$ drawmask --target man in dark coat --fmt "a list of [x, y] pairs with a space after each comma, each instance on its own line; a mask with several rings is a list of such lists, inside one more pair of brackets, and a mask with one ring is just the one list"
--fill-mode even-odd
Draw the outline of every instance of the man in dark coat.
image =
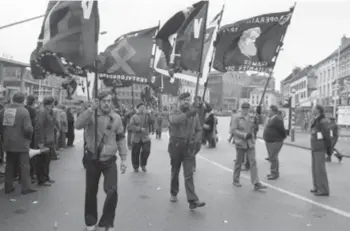
[[[35, 99], [36, 98], [32, 95], [29, 95], [27, 98], [26, 102], [26, 106], [25, 106], [29, 113], [31, 121], [33, 128], [35, 128], [35, 123], [36, 111], [34, 107]], [[36, 157], [34, 157], [30, 159], [30, 175], [33, 183], [35, 180], [35, 163]], [[31, 149], [35, 149], [37, 148], [35, 142], [34, 135], [34, 131], [32, 137], [32, 138], [30, 146]]]
[[267, 176], [268, 180], [274, 180], [279, 178], [279, 161], [278, 156], [281, 149], [283, 145], [283, 141], [286, 137], [286, 134], [283, 119], [278, 114], [278, 109], [276, 105], [271, 105], [269, 112], [269, 119], [267, 124], [265, 127], [263, 134], [263, 138], [264, 138], [268, 154], [268, 157], [271, 164], [270, 169], [270, 175]]

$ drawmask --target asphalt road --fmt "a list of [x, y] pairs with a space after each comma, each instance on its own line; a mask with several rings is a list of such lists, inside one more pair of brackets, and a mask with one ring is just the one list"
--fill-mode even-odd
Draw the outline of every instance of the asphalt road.
[[[257, 141], [257, 152], [260, 177], [263, 182], [268, 183], [269, 188], [264, 192], [257, 192], [253, 190], [247, 173], [242, 174], [242, 188], [235, 188], [232, 184], [232, 164], [235, 154], [235, 148], [227, 142], [229, 118], [219, 118], [220, 141], [216, 149], [203, 148], [197, 160], [198, 169], [195, 175], [196, 190], [201, 200], [207, 201], [207, 206], [193, 212], [189, 210], [183, 187], [183, 180], [181, 176], [179, 199], [178, 203], [169, 203], [169, 191], [170, 163], [167, 151], [167, 137], [165, 132], [162, 140], [153, 140], [151, 154], [147, 173], [133, 173], [130, 164], [127, 174], [119, 176], [119, 202], [115, 221], [116, 230], [131, 231], [141, 230], [164, 231], [274, 231], [307, 231], [348, 231], [350, 226], [350, 200], [349, 196], [350, 186], [348, 178], [350, 171], [347, 160], [341, 164], [332, 163], [328, 165], [328, 169], [331, 191], [331, 196], [324, 198], [315, 197], [309, 193], [311, 185], [310, 155], [307, 150], [292, 147], [284, 146], [281, 152], [281, 177], [278, 181], [270, 182], [265, 181], [270, 164], [264, 159], [267, 154], [263, 142]], [[85, 183], [84, 170], [81, 163], [82, 151], [82, 141], [73, 148], [66, 150], [61, 156], [61, 160], [52, 163], [52, 178], [57, 181], [51, 188], [40, 188], [37, 194], [22, 196], [16, 194], [7, 197], [0, 191], [0, 231], [47, 231], [51, 230], [70, 231], [84, 230], [83, 208]], [[105, 196], [101, 187], [99, 195], [99, 207], [101, 211]]]

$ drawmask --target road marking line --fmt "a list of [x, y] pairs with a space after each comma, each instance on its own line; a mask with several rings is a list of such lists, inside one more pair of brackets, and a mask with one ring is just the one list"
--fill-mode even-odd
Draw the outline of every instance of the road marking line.
[[[347, 218], [350, 218], [350, 213], [336, 208], [328, 205], [317, 202], [308, 198], [292, 192], [286, 190], [276, 186], [274, 186], [265, 182], [261, 181], [263, 184], [272, 189], [277, 191], [288, 195], [297, 199], [311, 204], [319, 207], [337, 214], [343, 216]], [[200, 155], [198, 155], [199, 158], [210, 163], [215, 166], [220, 168], [226, 171], [233, 173], [233, 170], [216, 162], [209, 159]], [[241, 174], [241, 178], [242, 177], [249, 180], [251, 179], [247, 175]]]

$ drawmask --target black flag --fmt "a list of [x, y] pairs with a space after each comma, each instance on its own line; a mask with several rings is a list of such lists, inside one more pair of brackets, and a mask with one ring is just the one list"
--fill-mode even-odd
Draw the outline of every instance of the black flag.
[[131, 32], [120, 37], [101, 54], [100, 55], [102, 62], [102, 67], [100, 77], [106, 86], [130, 86], [132, 83], [147, 84], [149, 76], [152, 70], [150, 66], [150, 62], [152, 55], [152, 49], [154, 41], [154, 36], [158, 28], [159, 27], [154, 27]]
[[198, 3], [197, 7], [193, 11], [181, 27], [178, 32], [175, 45], [175, 63], [176, 69], [195, 72], [201, 72], [202, 53], [203, 45], [204, 47], [205, 37], [206, 25], [209, 2], [207, 1], [203, 1]]
[[[66, 76], [71, 74], [80, 75], [86, 75], [84, 68], [92, 68], [97, 56], [97, 47], [99, 31], [99, 23], [98, 2], [95, 0], [84, 0], [82, 1], [49, 1], [38, 42], [37, 47], [31, 57], [31, 64], [34, 78], [43, 78], [42, 73], [51, 73], [62, 76]], [[43, 70], [38, 72], [37, 67]]]
[[216, 50], [214, 64], [214, 68], [222, 72], [231, 71], [250, 71], [269, 72], [275, 66], [275, 59], [282, 45], [284, 37], [292, 16], [294, 7], [291, 11], [266, 14], [250, 18], [231, 24], [223, 26], [218, 33], [218, 40], [216, 46]]
[[166, 61], [169, 66], [170, 60], [170, 56], [173, 50], [172, 46], [169, 41], [169, 37], [177, 33], [180, 28], [185, 24], [187, 19], [191, 16], [191, 14], [201, 3], [205, 1], [201, 1], [188, 7], [185, 9], [178, 12], [167, 21], [162, 27], [159, 31], [156, 36], [156, 43], [160, 50], [162, 50], [165, 55]]

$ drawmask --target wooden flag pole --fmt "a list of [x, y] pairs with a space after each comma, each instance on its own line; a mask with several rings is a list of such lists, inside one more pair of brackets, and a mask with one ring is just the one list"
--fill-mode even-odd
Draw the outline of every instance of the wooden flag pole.
[[[225, 8], [225, 4], [224, 3], [221, 11], [221, 17], [219, 21], [218, 20], [218, 25], [216, 35], [216, 39], [215, 37], [214, 43], [217, 43], [217, 39], [221, 24], [222, 19], [223, 17], [223, 13]], [[209, 74], [213, 65], [213, 63], [215, 56], [216, 46], [214, 46], [213, 49], [213, 51], [210, 63], [209, 62], [209, 67], [208, 74]], [[209, 76], [207, 76], [207, 79], [204, 85], [204, 89], [202, 99], [204, 102], [206, 92], [207, 90], [207, 88]]]
[[[277, 59], [281, 49], [281, 47], [279, 47], [279, 49], [276, 55], [275, 62], [275, 63], [271, 70], [269, 71], [267, 80], [264, 88], [263, 93], [258, 106], [261, 107], [262, 104], [264, 99], [267, 88], [269, 84], [270, 80], [272, 76], [274, 67], [277, 61]], [[292, 17], [294, 13], [294, 10], [296, 6], [296, 2], [295, 2], [293, 7], [291, 7], [291, 11], [292, 15], [290, 19], [290, 23], [291, 23]], [[287, 33], [287, 32], [289, 25], [288, 26], [286, 30], [285, 34], [282, 38], [281, 44], [283, 44], [284, 37]]]
[[[195, 93], [194, 98], [196, 98], [198, 94], [199, 87], [199, 83], [200, 79], [202, 76], [202, 71], [203, 73], [202, 67], [203, 57], [202, 59], [203, 54], [204, 44], [205, 41], [204, 40], [206, 32], [207, 26], [207, 20], [208, 14], [209, 2], [208, 2], [206, 7], [206, 11], [205, 13], [206, 17], [204, 19], [204, 27], [201, 35], [203, 39], [203, 41], [201, 45], [199, 65], [198, 70], [198, 74], [196, 84]], [[198, 104], [199, 102], [197, 101], [194, 103]]]
[[2, 26], [0, 26], [0, 30], [3, 29], [11, 27], [17, 25], [25, 23], [31, 21], [44, 17], [45, 17], [45, 15], [41, 15], [39, 16], [38, 16], [27, 19], [16, 22]]
[[[98, 142], [98, 110], [96, 107], [94, 114], [94, 119], [95, 123], [94, 132], [95, 153], [97, 156], [97, 152], [98, 146], [97, 148]], [[95, 64], [95, 70], [94, 85], [95, 97], [94, 95], [95, 101], [98, 97], [98, 66], [98, 62], [96, 59]]]
[[131, 86], [132, 94], [132, 100], [133, 110], [135, 110], [135, 106], [134, 97], [134, 87], [132, 82]]

